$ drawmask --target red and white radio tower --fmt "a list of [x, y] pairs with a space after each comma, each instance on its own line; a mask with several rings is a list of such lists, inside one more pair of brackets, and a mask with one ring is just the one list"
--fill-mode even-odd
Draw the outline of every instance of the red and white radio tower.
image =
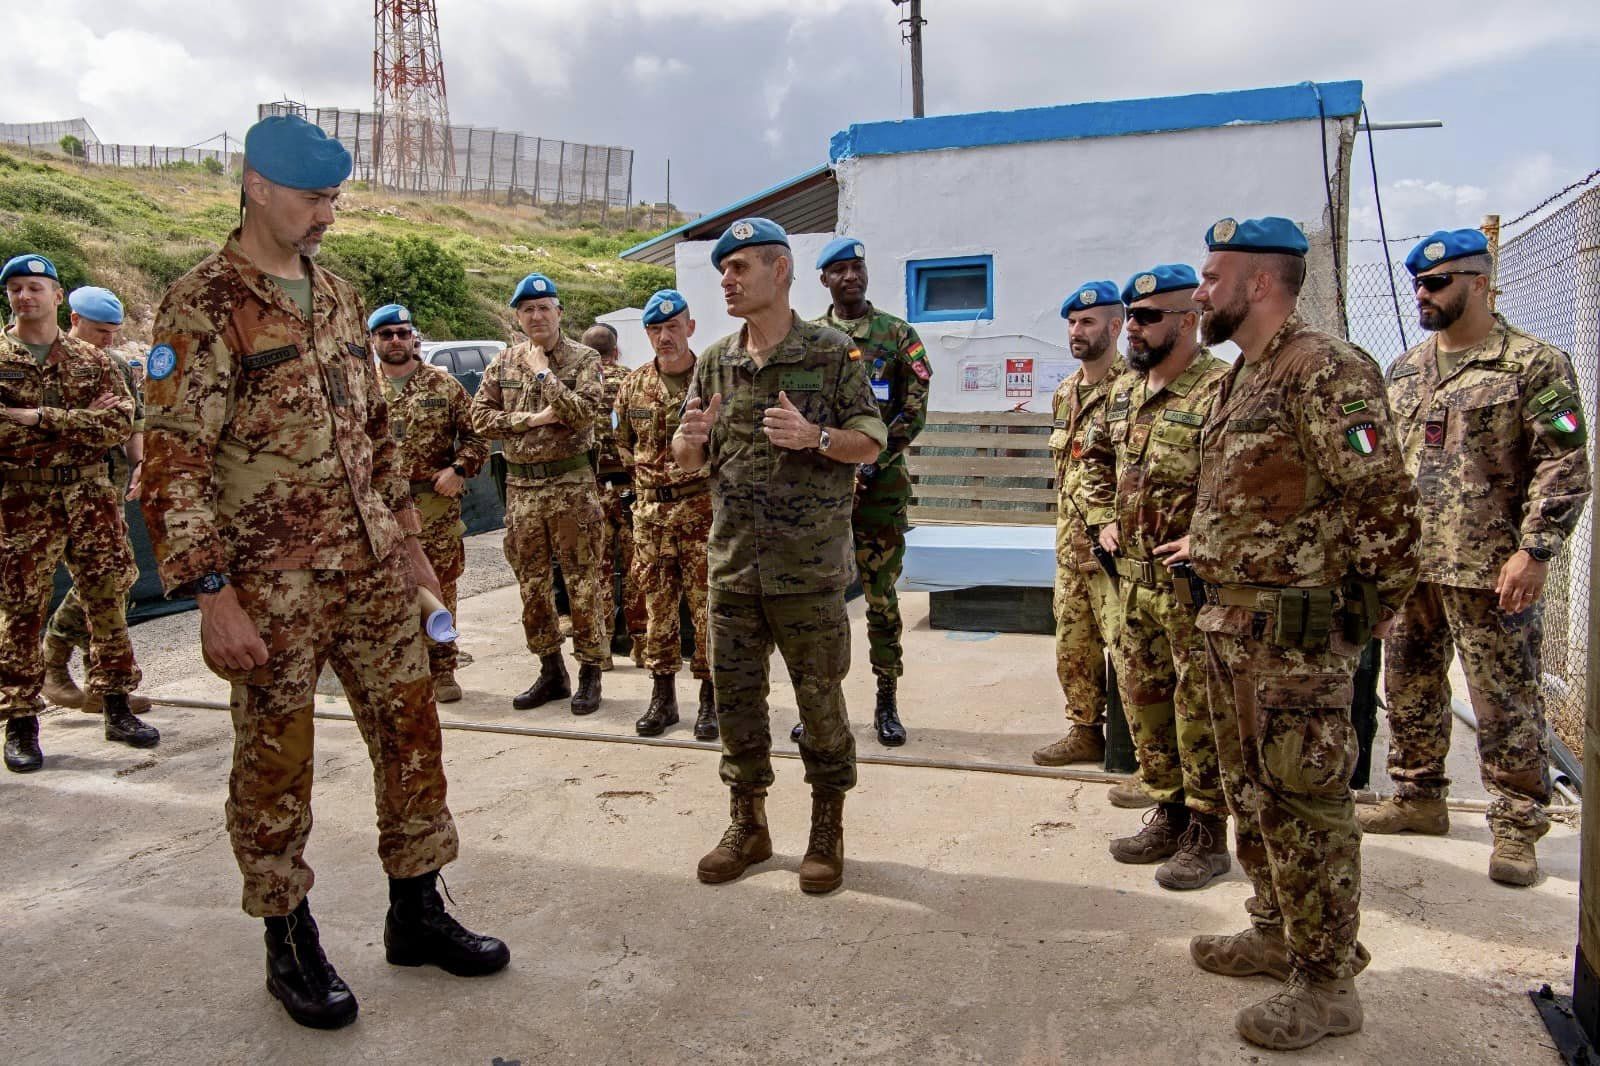
[[374, 99], [377, 125], [373, 137], [378, 184], [414, 191], [444, 191], [450, 187], [455, 168], [435, 0], [375, 0]]

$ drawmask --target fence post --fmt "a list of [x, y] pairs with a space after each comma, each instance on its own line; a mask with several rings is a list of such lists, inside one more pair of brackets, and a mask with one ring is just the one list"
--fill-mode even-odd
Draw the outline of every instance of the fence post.
[[1488, 250], [1491, 257], [1491, 273], [1489, 293], [1489, 307], [1492, 312], [1495, 308], [1498, 296], [1500, 231], [1500, 216], [1496, 214], [1484, 215], [1480, 228], [1487, 238]]
[[520, 158], [520, 148], [522, 140], [522, 134], [513, 134], [513, 145], [511, 167], [511, 174], [508, 182], [507, 197], [507, 205], [514, 205], [514, 198], [517, 179], [517, 169]]
[[536, 207], [540, 201], [540, 189], [542, 177], [541, 167], [542, 161], [542, 138], [536, 137], [535, 171], [532, 194], [532, 202]]

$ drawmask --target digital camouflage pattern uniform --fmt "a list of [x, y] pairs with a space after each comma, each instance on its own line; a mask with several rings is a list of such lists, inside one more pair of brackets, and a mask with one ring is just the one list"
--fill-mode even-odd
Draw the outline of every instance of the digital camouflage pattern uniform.
[[1066, 702], [1068, 723], [1098, 728], [1106, 720], [1106, 650], [1115, 644], [1121, 609], [1112, 582], [1093, 554], [1093, 544], [1084, 523], [1090, 505], [1085, 493], [1082, 458], [1087, 435], [1115, 380], [1127, 368], [1119, 355], [1099, 382], [1087, 384], [1081, 367], [1061, 383], [1052, 400], [1053, 419], [1049, 445], [1057, 472], [1056, 569], [1053, 607], [1056, 629], [1056, 670]]
[[1360, 837], [1348, 784], [1358, 755], [1350, 708], [1359, 646], [1344, 639], [1340, 626], [1341, 587], [1351, 578], [1374, 583], [1377, 605], [1397, 611], [1417, 577], [1417, 493], [1403, 465], [1378, 367], [1369, 355], [1290, 316], [1257, 359], [1236, 361], [1204, 426], [1198, 492], [1190, 530], [1194, 570], [1211, 586], [1197, 625], [1206, 634], [1209, 698], [1227, 801], [1235, 820], [1236, 852], [1256, 891], [1247, 906], [1258, 929], [1285, 938], [1293, 965], [1319, 982], [1353, 977], [1370, 958], [1359, 943]]
[[[519, 581], [527, 646], [537, 657], [559, 653], [562, 643], [554, 595], [553, 564], [559, 562], [568, 594], [575, 654], [581, 664], [600, 666], [610, 659], [611, 586], [603, 566], [605, 521], [589, 453], [594, 446], [594, 422], [605, 397], [597, 352], [564, 337], [548, 356], [552, 368], [541, 384], [530, 364], [534, 345], [527, 340], [501, 352], [490, 365], [472, 403], [474, 428], [486, 438], [503, 440], [507, 474], [505, 554]], [[548, 407], [559, 420], [524, 431], [520, 421]]]
[[618, 417], [617, 445], [621, 458], [632, 468], [636, 499], [633, 506], [633, 581], [645, 598], [648, 622], [643, 654], [645, 668], [654, 676], [676, 674], [681, 667], [680, 602], [687, 597], [694, 631], [693, 677], [710, 679], [708, 609], [707, 547], [713, 521], [709, 475], [703, 470], [683, 471], [671, 457], [671, 440], [677, 429], [693, 368], [674, 384], [653, 361], [631, 372], [617, 392], [615, 411]]
[[898, 677], [903, 673], [902, 624], [895, 585], [902, 571], [912, 484], [904, 455], [926, 424], [932, 365], [914, 328], [905, 321], [869, 305], [867, 315], [851, 321], [840, 317], [832, 306], [815, 322], [849, 335], [868, 364], [869, 382], [881, 419], [888, 428], [888, 443], [873, 465], [861, 467], [851, 516], [857, 568], [867, 608], [870, 665], [876, 675]]
[[[100, 695], [133, 692], [140, 680], [125, 620], [126, 575], [133, 564], [119, 494], [108, 474], [106, 451], [126, 440], [132, 430], [134, 402], [128, 383], [107, 352], [60, 332], [42, 366], [10, 329], [0, 335], [0, 407], [40, 408], [43, 422], [35, 428], [0, 421], [0, 721], [36, 715], [45, 707], [40, 692], [44, 677], [42, 643], [56, 567], [63, 559], [83, 602], [89, 636], [87, 691]], [[114, 406], [98, 411], [90, 406], [107, 392], [118, 398]]]
[[1160, 391], [1151, 393], [1147, 375], [1128, 370], [1115, 380], [1107, 402], [1098, 409], [1083, 455], [1082, 483], [1089, 525], [1099, 527], [1115, 521], [1119, 528], [1120, 626], [1115, 638], [1113, 658], [1145, 792], [1160, 803], [1180, 803], [1207, 815], [1226, 815], [1207, 694], [1205, 640], [1195, 625], [1195, 609], [1177, 597], [1170, 572], [1154, 552], [1156, 546], [1179, 539], [1189, 531], [1200, 464], [1201, 427], [1229, 366], [1203, 348], [1181, 374]]
[[1436, 336], [1409, 350], [1389, 371], [1389, 391], [1408, 471], [1415, 476], [1422, 509], [1422, 574], [1387, 645], [1386, 686], [1390, 731], [1389, 772], [1401, 797], [1443, 799], [1448, 782], [1445, 771], [1451, 725], [1449, 671], [1452, 650], [1459, 651], [1476, 717], [1482, 780], [1495, 797], [1487, 815], [1495, 833], [1534, 842], [1547, 831], [1548, 759], [1540, 673], [1541, 605], [1513, 617], [1502, 613], [1494, 586], [1501, 567], [1522, 547], [1559, 550], [1578, 522], [1591, 488], [1583, 407], [1570, 361], [1564, 352], [1498, 318], [1494, 330], [1477, 347], [1451, 355], [1452, 366], [1440, 367]]
[[[47, 635], [88, 654], [90, 631], [82, 599], [74, 584], [68, 590], [49, 619]], [[123, 503], [133, 472], [121, 444], [109, 449], [106, 454], [112, 483], [118, 490], [117, 513], [126, 537], [127, 526]], [[145, 415], [143, 401], [126, 358], [112, 350], [105, 352], [122, 373], [134, 402], [134, 409], [131, 433], [143, 433]], [[123, 575], [125, 604], [127, 595], [140, 578], [139, 569], [130, 545], [127, 567]]]
[[230, 681], [235, 747], [226, 811], [230, 839], [244, 878], [243, 909], [255, 917], [288, 915], [311, 889], [314, 874], [302, 855], [312, 822], [314, 684], [325, 662], [333, 664], [374, 764], [380, 859], [389, 878], [408, 878], [436, 870], [457, 857], [457, 834], [448, 808], [437, 715], [415, 600], [416, 589], [396, 515], [413, 507], [366, 339], [364, 313], [354, 287], [303, 258], [313, 284], [311, 316], [248, 260], [234, 231], [224, 247], [170, 287], [157, 310], [145, 397], [148, 423], [142, 506], [168, 594], [186, 591], [207, 572], [226, 573], [270, 653], [266, 666], [241, 674], [207, 659], [212, 671]]
[[[460, 499], [441, 495], [432, 488], [438, 472], [459, 463], [467, 479], [474, 477], [488, 459], [489, 445], [472, 427], [470, 396], [453, 375], [437, 367], [421, 364], [399, 384], [379, 375], [389, 414], [389, 426], [397, 448], [396, 462], [406, 479], [422, 520], [421, 544], [439, 580], [445, 605], [454, 616], [458, 606], [458, 582], [465, 569], [464, 537], [466, 531]], [[431, 674], [436, 678], [454, 671], [457, 665], [456, 643], [436, 644], [430, 641], [427, 645]]]
[[814, 425], [860, 431], [885, 447], [888, 438], [869, 385], [869, 365], [849, 337], [793, 315], [790, 332], [757, 364], [745, 350], [745, 328], [714, 343], [698, 360], [688, 394], [705, 402], [720, 392], [723, 405], [706, 447], [713, 483], [713, 521], [709, 544], [711, 661], [723, 748], [721, 778], [730, 785], [767, 787], [773, 781], [768, 705], [770, 655], [775, 644], [783, 656], [795, 689], [803, 735], [799, 742], [807, 782], [817, 788], [846, 791], [856, 783], [855, 751], [841, 686], [850, 662], [850, 634], [844, 596], [854, 571], [850, 520], [856, 468], [810, 451], [779, 448], [763, 432], [763, 411], [777, 405], [779, 391]]
[[615, 415], [617, 394], [631, 370], [618, 363], [601, 362], [599, 367], [603, 388], [602, 404], [595, 418], [596, 464], [598, 489], [606, 524], [602, 569], [607, 578], [622, 575], [622, 614], [627, 634], [641, 640], [646, 633], [647, 621], [644, 589], [635, 578], [633, 516], [634, 495], [631, 475], [618, 448], [617, 437], [620, 427]]

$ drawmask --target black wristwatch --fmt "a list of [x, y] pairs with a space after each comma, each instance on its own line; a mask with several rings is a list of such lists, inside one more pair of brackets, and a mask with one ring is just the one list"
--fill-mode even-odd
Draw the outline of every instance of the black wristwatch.
[[230, 583], [227, 575], [217, 572], [208, 572], [198, 579], [195, 586], [197, 594], [215, 594], [219, 592]]
[[1553, 558], [1555, 553], [1551, 550], [1543, 547], [1535, 546], [1529, 546], [1522, 549], [1528, 553], [1534, 559], [1542, 563], [1549, 563]]
[[451, 463], [451, 469], [460, 477], [464, 479], [468, 476], [463, 465], [459, 462]]

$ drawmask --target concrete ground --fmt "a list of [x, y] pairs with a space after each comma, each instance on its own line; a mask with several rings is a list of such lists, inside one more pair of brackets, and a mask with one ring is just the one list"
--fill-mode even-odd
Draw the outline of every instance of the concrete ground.
[[[264, 990], [260, 925], [238, 911], [239, 881], [221, 822], [231, 734], [225, 712], [163, 705], [151, 714], [164, 743], [148, 753], [105, 744], [93, 717], [54, 711], [44, 721], [45, 772], [5, 776], [0, 831], [9, 859], [0, 887], [0, 1061], [19, 1063], [577, 1062], [582, 1063], [1236, 1063], [1273, 1060], [1234, 1036], [1232, 1013], [1273, 990], [1271, 982], [1208, 976], [1188, 962], [1189, 935], [1242, 929], [1248, 887], [1238, 869], [1204, 892], [1176, 895], [1155, 887], [1149, 870], [1111, 862], [1105, 840], [1138, 829], [1140, 814], [1110, 808], [1101, 783], [987, 772], [976, 767], [1026, 764], [1029, 750], [1059, 733], [1060, 707], [1048, 637], [943, 633], [928, 629], [926, 596], [906, 595], [908, 672], [901, 693], [912, 741], [894, 755], [968, 762], [972, 770], [866, 765], [847, 807], [847, 884], [829, 898], [804, 897], [794, 879], [806, 837], [807, 802], [798, 762], [781, 759], [769, 809], [778, 854], [737, 883], [709, 888], [694, 881], [694, 862], [718, 840], [727, 815], [713, 750], [620, 744], [645, 706], [650, 680], [624, 659], [607, 675], [601, 712], [580, 720], [560, 706], [515, 713], [508, 698], [533, 677], [494, 537], [473, 538], [461, 628], [476, 663], [460, 673], [468, 698], [443, 710], [445, 721], [583, 730], [591, 739], [556, 739], [447, 730], [445, 754], [464, 858], [445, 873], [460, 917], [512, 944], [510, 970], [475, 982], [385, 964], [380, 941], [386, 889], [376, 859], [369, 766], [353, 724], [319, 722], [315, 827], [308, 855], [320, 878], [311, 898], [328, 953], [362, 1001], [361, 1020], [337, 1033], [298, 1029]], [[1367, 838], [1362, 935], [1374, 961], [1360, 981], [1367, 1029], [1300, 1054], [1303, 1062], [1558, 1063], [1525, 992], [1545, 982], [1567, 989], [1576, 934], [1578, 843], [1575, 827], [1557, 824], [1538, 849], [1546, 876], [1531, 890], [1510, 890], [1487, 881], [1489, 835], [1480, 815], [1456, 812], [1449, 838]], [[152, 696], [221, 700], [226, 689], [198, 664], [196, 615], [142, 624], [134, 632]], [[852, 604], [858, 668], [846, 684], [861, 753], [876, 753], [861, 604]], [[775, 663], [772, 724], [783, 750], [794, 715], [791, 688]], [[1457, 795], [1479, 795], [1466, 730], [1456, 730]], [[685, 672], [679, 699], [692, 707], [694, 687]], [[319, 696], [319, 710], [342, 711], [341, 701]], [[668, 735], [688, 740], [689, 719]]]

